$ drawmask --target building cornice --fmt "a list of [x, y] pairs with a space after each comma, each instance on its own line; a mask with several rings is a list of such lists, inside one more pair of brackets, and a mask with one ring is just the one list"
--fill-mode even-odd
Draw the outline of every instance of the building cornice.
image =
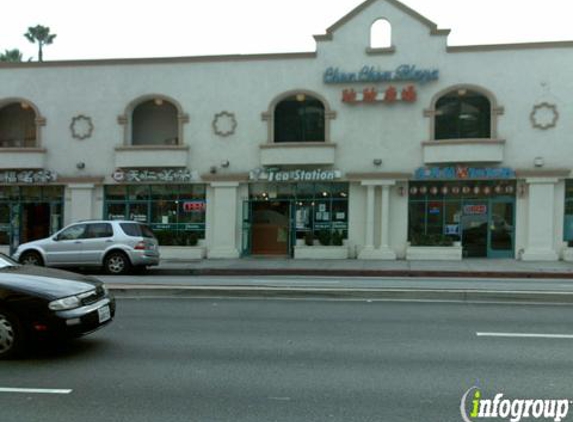
[[16, 63], [0, 62], [0, 70], [18, 68], [42, 68], [65, 67], [117, 66], [132, 65], [163, 65], [176, 64], [199, 63], [233, 62], [256, 61], [283, 60], [289, 60], [312, 59], [316, 58], [316, 52], [300, 52], [296, 53], [271, 53], [267, 54], [237, 55], [224, 55], [202, 56], [150, 58], [129, 58], [107, 59], [77, 60], [33, 62], [22, 62]]

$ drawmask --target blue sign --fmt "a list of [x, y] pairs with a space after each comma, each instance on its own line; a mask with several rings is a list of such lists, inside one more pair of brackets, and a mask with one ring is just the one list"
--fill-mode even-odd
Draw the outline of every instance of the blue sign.
[[323, 79], [326, 84], [363, 83], [400, 82], [404, 81], [424, 83], [432, 81], [438, 80], [439, 76], [439, 70], [435, 69], [419, 69], [414, 65], [403, 64], [399, 66], [394, 70], [382, 70], [373, 66], [364, 66], [357, 72], [346, 72], [342, 71], [337, 67], [330, 67], [325, 71]]
[[450, 167], [425, 167], [417, 169], [414, 174], [415, 180], [480, 180], [515, 179], [515, 173], [513, 169], [504, 167], [496, 168], [498, 167], [486, 168], [459, 166], [452, 166]]

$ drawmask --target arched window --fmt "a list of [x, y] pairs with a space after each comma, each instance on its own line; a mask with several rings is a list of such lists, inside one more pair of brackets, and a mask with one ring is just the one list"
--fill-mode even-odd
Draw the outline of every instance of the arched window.
[[37, 117], [34, 109], [28, 102], [22, 101], [20, 102], [11, 102], [4, 105], [0, 105], [0, 147], [10, 148], [37, 147]]
[[175, 105], [168, 101], [162, 98], [156, 98], [139, 103], [133, 110], [132, 117], [132, 135], [131, 142], [133, 146], [150, 145], [179, 145], [179, 126], [178, 111]]
[[321, 101], [314, 97], [303, 93], [299, 93], [285, 98], [276, 105], [274, 112], [274, 141], [278, 143], [283, 142], [324, 142], [326, 138], [325, 135], [325, 106]]
[[370, 48], [377, 49], [392, 48], [392, 29], [391, 25], [389, 21], [385, 19], [378, 19], [372, 24], [370, 34]]
[[492, 105], [488, 97], [481, 93], [473, 90], [462, 88], [458, 88], [447, 93], [438, 99], [435, 106], [435, 140], [460, 139], [478, 139], [491, 138], [491, 123]]

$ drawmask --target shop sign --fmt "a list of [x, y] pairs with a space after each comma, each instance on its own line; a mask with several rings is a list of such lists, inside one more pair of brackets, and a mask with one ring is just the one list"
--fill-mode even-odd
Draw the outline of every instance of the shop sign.
[[27, 184], [40, 183], [44, 183], [55, 182], [57, 179], [57, 173], [53, 171], [47, 170], [9, 170], [0, 172], [0, 183], [4, 184], [19, 183]]
[[399, 91], [393, 86], [388, 86], [384, 91], [379, 91], [374, 87], [364, 88], [361, 93], [353, 89], [344, 89], [342, 92], [342, 101], [349, 104], [365, 103], [368, 104], [380, 103], [391, 104], [395, 103], [399, 101], [409, 103], [414, 103], [417, 99], [417, 92], [415, 86], [409, 85]]
[[484, 179], [515, 179], [515, 173], [513, 169], [504, 167], [496, 168], [484, 168], [461, 166], [452, 166], [450, 167], [425, 167], [417, 169], [414, 174], [414, 178], [417, 180], [461, 180]]
[[308, 170], [299, 169], [282, 171], [278, 169], [262, 169], [258, 168], [250, 172], [250, 179], [256, 181], [261, 180], [265, 180], [269, 182], [312, 182], [331, 181], [339, 179], [343, 176], [341, 170], [324, 170], [320, 169]]
[[403, 64], [392, 70], [383, 70], [377, 67], [368, 65], [363, 66], [359, 71], [353, 72], [346, 72], [341, 70], [337, 67], [328, 67], [324, 73], [323, 80], [325, 84], [360, 83], [408, 82], [415, 82], [423, 84], [429, 82], [439, 80], [439, 70], [435, 69], [418, 69], [415, 65]]
[[198, 179], [198, 175], [196, 171], [191, 171], [187, 169], [174, 169], [164, 168], [162, 169], [131, 169], [129, 170], [117, 169], [112, 175], [113, 180], [120, 183], [149, 182], [190, 182]]
[[466, 215], [486, 215], [487, 213], [487, 205], [483, 204], [474, 204], [472, 205], [464, 205], [463, 208], [463, 214]]
[[205, 211], [206, 207], [206, 205], [204, 201], [189, 201], [183, 203], [183, 211], [187, 213], [196, 212], [201, 212]]

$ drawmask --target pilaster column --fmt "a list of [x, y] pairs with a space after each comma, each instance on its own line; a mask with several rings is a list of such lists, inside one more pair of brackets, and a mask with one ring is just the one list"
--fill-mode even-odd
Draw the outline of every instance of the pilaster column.
[[74, 222], [82, 220], [89, 220], [94, 218], [93, 210], [94, 208], [94, 199], [95, 185], [92, 183], [71, 183], [67, 186], [70, 202], [69, 213], [67, 213], [64, 224], [68, 224]]
[[[368, 259], [391, 260], [396, 259], [396, 254], [391, 250], [389, 245], [390, 215], [390, 186], [394, 185], [395, 181], [378, 181], [365, 184], [367, 188], [366, 215], [365, 240], [365, 244], [358, 256], [358, 259]], [[375, 190], [376, 186], [381, 186], [381, 194], [380, 209], [381, 213], [380, 230], [380, 247], [375, 248], [374, 243], [375, 217], [376, 204], [375, 203]]]
[[555, 185], [559, 180], [555, 178], [537, 178], [525, 179], [528, 186], [528, 213], [527, 236], [527, 245], [522, 256], [523, 261], [553, 261], [558, 260], [558, 254], [555, 249]]
[[389, 210], [390, 212], [389, 202], [390, 194], [389, 196], [390, 187], [386, 185], [382, 186], [381, 205], [381, 211], [380, 240], [380, 248], [389, 248]]
[[365, 246], [363, 247], [370, 249], [374, 249], [374, 222], [375, 202], [374, 198], [375, 194], [375, 185], [368, 185], [367, 188], [366, 216], [366, 227]]
[[210, 185], [213, 187], [213, 202], [207, 206], [212, 207], [212, 220], [210, 237], [211, 243], [208, 252], [208, 258], [238, 258], [240, 254], [237, 247], [237, 190], [240, 183], [234, 182], [214, 182]]

